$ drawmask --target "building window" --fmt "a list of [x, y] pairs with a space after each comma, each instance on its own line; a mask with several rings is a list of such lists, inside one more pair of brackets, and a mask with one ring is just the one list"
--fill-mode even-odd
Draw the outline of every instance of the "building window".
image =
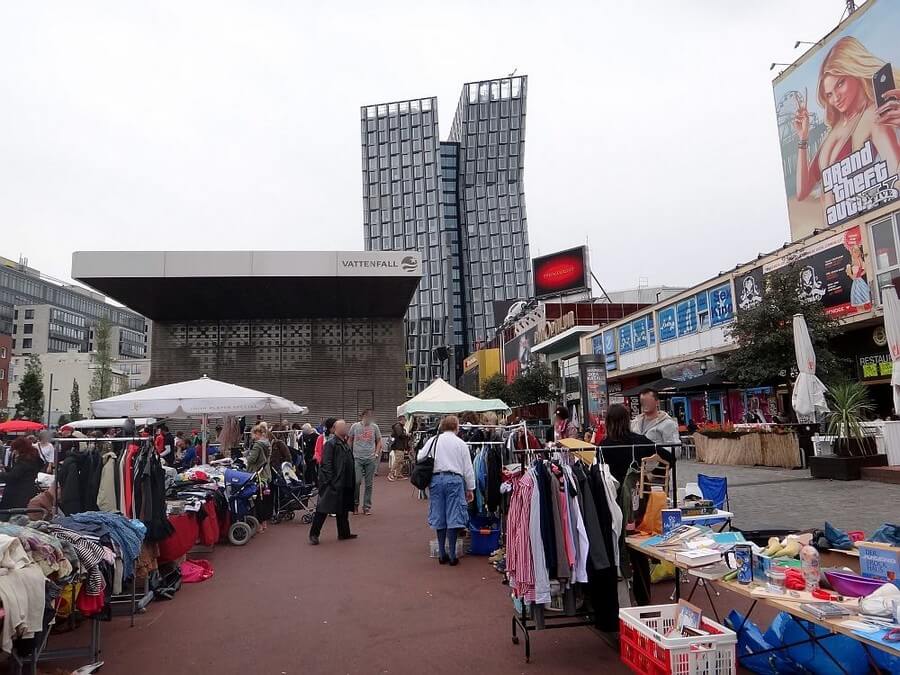
[[33, 324], [24, 324], [24, 326], [23, 330], [24, 334], [33, 334]]
[[876, 282], [880, 300], [880, 289], [885, 285], [891, 284], [896, 279], [900, 278], [900, 261], [898, 261], [898, 227], [900, 227], [900, 211], [886, 217], [876, 222], [871, 225], [872, 241], [874, 252], [874, 264], [876, 275]]
[[5, 359], [7, 356], [7, 351], [6, 347], [0, 347], [0, 359]]
[[24, 349], [28, 349], [32, 348], [32, 339], [30, 338], [24, 338], [22, 341], [22, 348]]
[[26, 309], [24, 313], [24, 318], [27, 320], [33, 320], [34, 318], [34, 310], [32, 309]]

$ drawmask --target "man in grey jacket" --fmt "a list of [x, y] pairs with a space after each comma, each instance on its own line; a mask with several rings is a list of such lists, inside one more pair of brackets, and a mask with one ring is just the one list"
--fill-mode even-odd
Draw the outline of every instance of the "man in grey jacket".
[[645, 436], [656, 444], [681, 444], [677, 423], [667, 412], [659, 410], [659, 399], [658, 392], [651, 388], [641, 391], [640, 398], [642, 414], [637, 416], [631, 423], [631, 431]]

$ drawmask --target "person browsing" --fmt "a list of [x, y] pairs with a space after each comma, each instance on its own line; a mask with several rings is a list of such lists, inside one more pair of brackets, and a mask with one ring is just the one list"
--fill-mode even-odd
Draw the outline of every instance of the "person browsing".
[[439, 563], [457, 566], [456, 543], [459, 529], [466, 527], [469, 519], [467, 504], [474, 499], [475, 477], [471, 456], [467, 444], [458, 437], [459, 421], [455, 415], [443, 417], [439, 427], [439, 434], [424, 444], [417, 454], [417, 460], [421, 460], [433, 453], [434, 468], [429, 491], [429, 504], [428, 525], [436, 531], [439, 548]]
[[680, 445], [681, 441], [678, 429], [678, 423], [667, 413], [659, 409], [659, 396], [657, 391], [651, 388], [646, 388], [640, 394], [640, 401], [642, 412], [631, 423], [631, 431], [647, 437], [652, 443], [668, 445]]

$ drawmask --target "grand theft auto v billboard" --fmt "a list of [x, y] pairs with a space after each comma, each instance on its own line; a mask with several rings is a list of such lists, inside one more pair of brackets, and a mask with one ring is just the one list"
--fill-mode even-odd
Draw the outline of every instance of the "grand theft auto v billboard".
[[540, 298], [560, 296], [590, 289], [589, 277], [590, 273], [587, 246], [581, 246], [567, 250], [533, 259], [533, 273], [535, 297]]
[[900, 5], [896, 0], [868, 0], [846, 21], [775, 80], [774, 90], [779, 136], [792, 237], [796, 241], [819, 229], [834, 227], [886, 205], [900, 202], [900, 186], [897, 181], [900, 147]]

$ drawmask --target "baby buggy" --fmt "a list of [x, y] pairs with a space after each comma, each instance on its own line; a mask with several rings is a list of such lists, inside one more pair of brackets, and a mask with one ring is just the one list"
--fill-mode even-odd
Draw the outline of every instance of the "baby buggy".
[[289, 462], [284, 462], [280, 471], [273, 471], [274, 508], [272, 519], [273, 524], [294, 519], [297, 511], [301, 512], [301, 522], [308, 525], [312, 522], [315, 509], [314, 501], [318, 491], [313, 485], [305, 483], [298, 479], [293, 467]]
[[259, 522], [253, 514], [255, 501], [258, 490], [258, 474], [229, 468], [225, 470], [225, 492], [232, 521], [228, 534], [229, 541], [234, 545], [239, 546], [245, 545], [256, 532], [259, 526]]

